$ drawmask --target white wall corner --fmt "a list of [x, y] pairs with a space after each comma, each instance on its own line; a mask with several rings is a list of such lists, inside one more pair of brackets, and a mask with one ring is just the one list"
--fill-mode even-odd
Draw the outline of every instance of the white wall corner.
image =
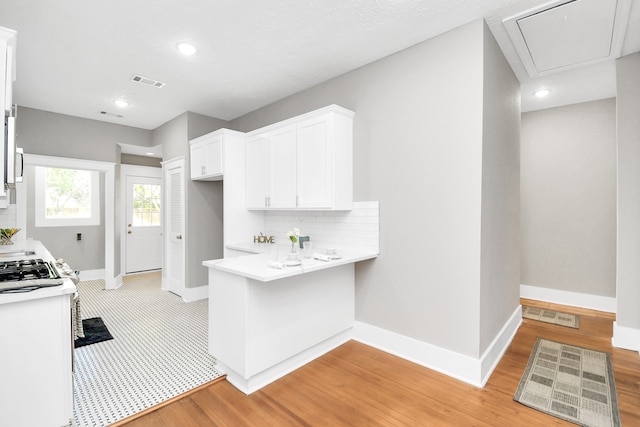
[[640, 353], [640, 329], [632, 328], [619, 325], [614, 320], [613, 326], [613, 330], [612, 345], [616, 347], [636, 351]]
[[489, 346], [480, 359], [481, 367], [481, 387], [484, 387], [509, 346], [522, 323], [522, 306], [519, 305]]
[[418, 364], [480, 388], [484, 387], [495, 368], [508, 348], [522, 322], [522, 307], [519, 305], [480, 359], [475, 358], [448, 350], [365, 323], [356, 321], [353, 330], [353, 339], [378, 349]]
[[209, 289], [208, 285], [199, 286], [190, 288], [184, 288], [183, 293], [181, 296], [183, 301], [186, 303], [192, 302], [204, 299], [208, 299], [209, 295]]
[[616, 313], [617, 309], [617, 302], [615, 297], [608, 297], [604, 296], [580, 293], [520, 284], [520, 297], [570, 306], [584, 308], [612, 313]]

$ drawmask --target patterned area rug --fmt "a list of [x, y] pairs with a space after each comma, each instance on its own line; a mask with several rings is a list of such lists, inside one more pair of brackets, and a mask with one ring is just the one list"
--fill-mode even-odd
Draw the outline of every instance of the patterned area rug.
[[590, 427], [621, 426], [617, 398], [617, 393], [613, 373], [611, 354], [538, 338], [534, 346], [526, 368], [514, 397], [514, 400], [524, 405], [548, 414], [580, 425]]
[[544, 322], [579, 329], [579, 316], [577, 315], [540, 308], [527, 306], [523, 306], [523, 317]]
[[160, 273], [148, 273], [125, 277], [125, 283], [117, 290], [104, 290], [104, 280], [81, 281], [78, 286], [82, 306], [81, 311], [84, 318], [101, 316], [115, 339], [75, 349], [74, 396], [74, 426], [80, 427], [97, 426], [102, 427], [127, 417], [199, 386], [220, 376], [215, 367], [215, 359], [207, 352], [208, 334], [208, 300], [184, 303], [180, 297], [160, 289]]

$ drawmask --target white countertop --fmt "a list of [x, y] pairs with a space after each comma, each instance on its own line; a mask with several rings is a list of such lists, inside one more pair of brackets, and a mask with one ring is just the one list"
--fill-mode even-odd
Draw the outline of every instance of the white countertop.
[[[24, 259], [31, 259], [40, 258], [46, 261], [56, 261], [46, 248], [40, 241], [32, 240], [24, 240], [22, 241], [17, 241], [12, 245], [0, 245], [0, 261], [12, 261]], [[72, 294], [76, 292], [76, 287], [70, 279], [65, 279], [62, 285], [58, 286], [43, 288], [28, 292], [0, 294], [0, 305], [5, 304], [31, 300], [56, 296], [67, 294]], [[20, 252], [22, 251], [31, 251], [36, 252], [32, 255], [16, 254], [11, 254], [14, 252]]]
[[[236, 245], [226, 245], [227, 248], [248, 252], [257, 252], [244, 256], [206, 261], [202, 262], [204, 266], [259, 281], [266, 282], [294, 276], [361, 261], [375, 258], [379, 255], [371, 250], [363, 249], [336, 249], [341, 258], [328, 261], [322, 261], [311, 258], [301, 258], [300, 266], [290, 266], [280, 269], [268, 267], [268, 254], [264, 253], [268, 246], [264, 244], [238, 244]], [[284, 261], [285, 256], [280, 256], [278, 261]]]

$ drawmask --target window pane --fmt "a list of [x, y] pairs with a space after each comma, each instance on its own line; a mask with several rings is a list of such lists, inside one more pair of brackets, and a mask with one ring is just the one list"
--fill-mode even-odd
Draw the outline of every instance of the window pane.
[[145, 184], [135, 184], [133, 187], [133, 226], [141, 227], [148, 226], [160, 226], [160, 207], [161, 185]]
[[91, 184], [92, 175], [90, 171], [58, 168], [45, 168], [45, 218], [49, 219], [54, 218], [91, 218], [92, 213], [91, 208], [92, 185]]

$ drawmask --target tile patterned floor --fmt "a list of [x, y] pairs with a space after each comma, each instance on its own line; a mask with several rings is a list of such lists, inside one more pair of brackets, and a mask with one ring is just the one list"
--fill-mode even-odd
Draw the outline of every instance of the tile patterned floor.
[[82, 318], [101, 317], [115, 339], [75, 349], [74, 398], [74, 415], [76, 427], [105, 426], [194, 388], [219, 376], [215, 368], [215, 359], [207, 353], [207, 299], [185, 304], [179, 296], [160, 290], [161, 273], [154, 272], [126, 277], [123, 286], [116, 290], [104, 290], [104, 283], [101, 279], [79, 282]]

